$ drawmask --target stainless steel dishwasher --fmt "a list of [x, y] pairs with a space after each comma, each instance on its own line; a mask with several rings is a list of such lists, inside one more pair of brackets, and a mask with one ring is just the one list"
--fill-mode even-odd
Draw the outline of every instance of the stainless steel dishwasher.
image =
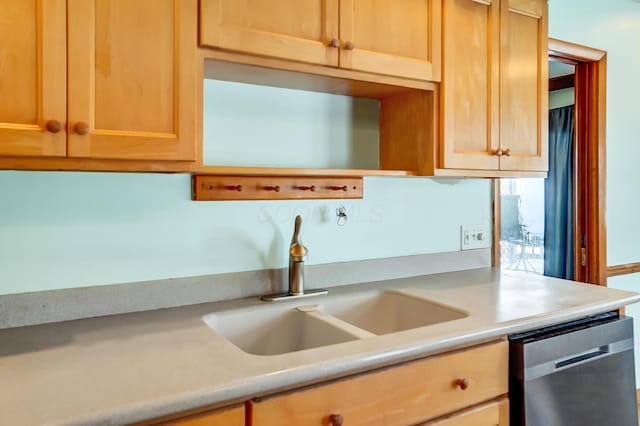
[[510, 336], [510, 374], [509, 395], [512, 426], [638, 426], [633, 343], [633, 322], [631, 318], [619, 316], [617, 312], [610, 312], [551, 327]]

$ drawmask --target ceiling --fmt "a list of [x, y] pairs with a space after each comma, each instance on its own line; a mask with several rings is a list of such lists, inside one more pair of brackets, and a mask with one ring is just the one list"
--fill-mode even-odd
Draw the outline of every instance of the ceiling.
[[570, 75], [575, 73], [575, 67], [574, 65], [552, 60], [549, 60], [549, 78], [557, 77], [561, 76]]

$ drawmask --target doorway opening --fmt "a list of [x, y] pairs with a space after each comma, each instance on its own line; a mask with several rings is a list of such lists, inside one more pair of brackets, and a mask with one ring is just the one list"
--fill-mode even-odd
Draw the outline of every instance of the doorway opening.
[[494, 181], [494, 266], [561, 277], [594, 284], [606, 285], [605, 170], [605, 118], [606, 52], [558, 40], [549, 39], [550, 79], [550, 170], [548, 179], [503, 179]]

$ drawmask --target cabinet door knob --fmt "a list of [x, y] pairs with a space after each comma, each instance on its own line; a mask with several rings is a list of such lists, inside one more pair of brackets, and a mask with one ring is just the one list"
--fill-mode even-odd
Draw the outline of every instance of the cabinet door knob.
[[495, 155], [499, 157], [503, 156], [504, 153], [503, 153], [502, 149], [498, 149], [495, 151]]
[[339, 40], [336, 38], [332, 38], [329, 44], [330, 47], [335, 48], [339, 48], [340, 46], [340, 40]]
[[59, 121], [55, 120], [50, 120], [46, 122], [46, 129], [51, 133], [55, 133], [53, 134], [60, 132], [62, 129], [62, 125]]
[[469, 383], [468, 379], [464, 378], [460, 379], [457, 379], [455, 383], [457, 387], [464, 391], [465, 390], [469, 387]]
[[73, 129], [76, 134], [83, 135], [87, 134], [89, 131], [89, 125], [86, 123], [82, 122], [78, 122], [74, 125]]
[[347, 41], [344, 46], [345, 49], [348, 50], [354, 50], [355, 46], [353, 42], [349, 41]]
[[507, 156], [511, 156], [511, 151], [508, 147], [506, 150], [505, 148], [504, 155]]
[[329, 421], [331, 425], [332, 426], [342, 426], [344, 421], [344, 417], [339, 414], [333, 414], [329, 417]]

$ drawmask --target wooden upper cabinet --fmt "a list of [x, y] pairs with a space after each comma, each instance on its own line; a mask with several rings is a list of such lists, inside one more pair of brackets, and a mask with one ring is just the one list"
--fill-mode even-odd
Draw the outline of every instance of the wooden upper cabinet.
[[205, 46], [310, 63], [333, 66], [338, 66], [338, 45], [332, 46], [333, 38], [338, 44], [338, 0], [200, 0], [200, 44]]
[[[381, 167], [385, 169], [407, 169], [423, 175], [496, 177], [517, 176], [542, 177], [548, 169], [548, 131], [547, 0], [442, 0], [442, 79], [438, 105], [428, 106], [432, 99], [424, 93], [408, 93], [382, 100], [380, 141]], [[434, 130], [430, 120], [441, 125]]]
[[441, 0], [251, 0], [200, 0], [200, 45], [238, 52], [399, 77], [429, 81], [440, 81], [441, 23]]
[[39, 1], [35, 0], [1, 0], [0, 8], [0, 155], [31, 156], [65, 156], [66, 150], [66, 0]]
[[113, 159], [162, 160], [195, 160], [196, 108], [197, 69], [196, 65], [197, 27], [197, 0], [68, 0], [69, 45], [68, 64], [68, 156], [73, 157]]
[[443, 70], [441, 104], [442, 117], [441, 138], [443, 142], [439, 160], [441, 168], [458, 169], [499, 169], [499, 158], [495, 154], [499, 147], [499, 112], [498, 108], [499, 84], [499, 41], [500, 9], [498, 0], [477, 1], [471, 0], [445, 0], [445, 11], [443, 19]]
[[501, 19], [500, 117], [500, 148], [509, 154], [501, 156], [500, 165], [501, 170], [521, 170], [548, 171], [548, 70], [547, 2], [527, 0], [503, 0]]
[[340, 67], [362, 71], [425, 80], [440, 81], [441, 14], [441, 0], [371, 0], [367, 1], [355, 0], [341, 0], [340, 5]]

